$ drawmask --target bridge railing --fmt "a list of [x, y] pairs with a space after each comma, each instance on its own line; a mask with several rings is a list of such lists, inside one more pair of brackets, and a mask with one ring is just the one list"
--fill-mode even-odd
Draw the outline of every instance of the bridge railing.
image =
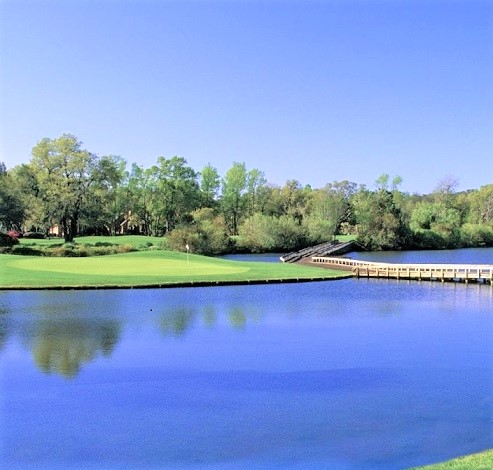
[[471, 265], [463, 264], [459, 265], [447, 264], [406, 264], [384, 263], [355, 260], [347, 258], [327, 257], [313, 257], [312, 262], [316, 264], [323, 264], [338, 269], [352, 270], [353, 275], [360, 277], [380, 277], [397, 278], [420, 279], [455, 280], [488, 280], [492, 283], [493, 277], [493, 265]]

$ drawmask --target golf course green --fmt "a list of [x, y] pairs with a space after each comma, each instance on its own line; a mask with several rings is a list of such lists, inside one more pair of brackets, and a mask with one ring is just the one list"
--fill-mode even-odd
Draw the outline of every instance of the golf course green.
[[493, 467], [493, 450], [488, 450], [483, 452], [462, 457], [441, 463], [421, 467], [417, 467], [411, 470], [491, 470]]
[[254, 262], [240, 262], [169, 251], [151, 250], [103, 256], [85, 257], [42, 257], [38, 256], [0, 255], [0, 289], [87, 288], [152, 287], [165, 287], [191, 285], [205, 285], [259, 282], [290, 282], [308, 280], [320, 280], [347, 277], [346, 273], [319, 268], [307, 267], [294, 264]]

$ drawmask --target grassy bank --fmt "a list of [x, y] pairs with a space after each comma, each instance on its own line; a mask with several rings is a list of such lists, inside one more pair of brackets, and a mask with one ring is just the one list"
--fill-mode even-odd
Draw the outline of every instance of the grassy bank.
[[487, 451], [462, 457], [438, 464], [430, 465], [415, 468], [414, 470], [489, 470], [493, 469], [493, 449]]
[[156, 250], [86, 258], [68, 258], [4, 255], [0, 255], [0, 288], [39, 288], [96, 287], [167, 286], [190, 283], [243, 282], [269, 280], [324, 279], [341, 277], [341, 272], [292, 264], [229, 261], [196, 255], [173, 252]]
[[[150, 245], [157, 246], [161, 246], [164, 241], [164, 237], [152, 237], [141, 235], [122, 235], [120, 236], [92, 236], [76, 237], [73, 241], [77, 244], [98, 245], [102, 244], [121, 245], [128, 245], [137, 248]], [[36, 246], [60, 246], [64, 244], [64, 238], [55, 237], [54, 238], [38, 239], [20, 238], [19, 241], [22, 246], [27, 246], [31, 247]]]

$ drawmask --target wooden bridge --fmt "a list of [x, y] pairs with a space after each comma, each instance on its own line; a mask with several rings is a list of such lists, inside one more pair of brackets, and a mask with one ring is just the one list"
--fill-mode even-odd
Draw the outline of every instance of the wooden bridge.
[[451, 264], [407, 264], [383, 263], [353, 260], [348, 258], [328, 257], [312, 257], [311, 262], [317, 265], [321, 265], [335, 269], [350, 270], [355, 277], [378, 278], [410, 279], [419, 280], [469, 282], [489, 283], [493, 285], [493, 265], [481, 265], [463, 264], [459, 265]]
[[291, 262], [289, 263], [297, 262], [304, 259], [308, 260], [315, 256], [322, 257], [343, 255], [353, 251], [360, 251], [364, 248], [356, 241], [341, 242], [334, 240], [335, 241], [326, 242], [318, 245], [305, 248], [299, 251], [285, 254], [280, 257], [281, 262]]

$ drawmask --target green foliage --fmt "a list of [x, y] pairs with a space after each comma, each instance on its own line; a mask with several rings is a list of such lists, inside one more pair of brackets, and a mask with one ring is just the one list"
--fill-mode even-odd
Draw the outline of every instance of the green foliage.
[[222, 183], [222, 198], [221, 205], [223, 214], [231, 234], [234, 235], [238, 234], [238, 227], [246, 202], [244, 196], [246, 190], [247, 180], [247, 171], [244, 163], [234, 162], [232, 167], [227, 171]]
[[200, 187], [202, 194], [203, 206], [212, 208], [216, 203], [216, 198], [217, 198], [221, 182], [220, 177], [216, 168], [209, 163], [204, 167], [200, 173]]
[[307, 229], [309, 242], [311, 244], [316, 244], [333, 239], [339, 228], [347, 215], [349, 208], [349, 201], [347, 195], [348, 187], [343, 183], [337, 183], [329, 184], [322, 190], [314, 190], [309, 193], [307, 208], [308, 214], [304, 217], [303, 222]]
[[54, 225], [62, 228], [66, 242], [82, 235], [138, 234], [160, 236], [169, 235], [167, 239], [178, 250], [185, 240], [198, 252], [212, 254], [231, 249], [231, 243], [241, 231], [238, 244], [241, 249], [259, 251], [282, 251], [330, 240], [338, 233], [358, 235], [358, 239], [370, 249], [435, 248], [490, 245], [490, 231], [493, 227], [493, 183], [476, 190], [457, 193], [457, 181], [452, 178], [443, 179], [432, 194], [424, 196], [403, 193], [398, 189], [403, 179], [399, 176], [392, 178], [385, 172], [377, 178], [375, 192], [348, 181], [333, 182], [320, 189], [303, 186], [296, 180], [289, 180], [281, 187], [269, 185], [262, 171], [255, 168], [248, 171], [244, 163], [235, 162], [221, 180], [216, 168], [209, 164], [199, 173], [195, 172], [182, 157], [158, 157], [156, 164], [149, 168], [133, 164], [128, 174], [125, 160], [115, 155], [99, 157], [82, 148], [82, 143], [69, 133], [55, 139], [43, 139], [33, 148], [31, 161], [7, 171], [5, 165], [0, 163], [0, 230], [7, 231], [12, 229], [47, 234]]
[[46, 236], [42, 233], [36, 232], [26, 232], [23, 234], [23, 238], [30, 239], [38, 239], [38, 240], [46, 238], [44, 237]]
[[482, 186], [482, 188], [467, 195], [470, 203], [470, 210], [468, 216], [469, 223], [487, 225], [493, 227], [493, 184]]
[[239, 238], [237, 244], [238, 248], [247, 250], [253, 252], [280, 252], [291, 251], [305, 246], [306, 242], [306, 233], [305, 229], [290, 217], [285, 215], [280, 217], [268, 216], [257, 213], [244, 221], [240, 227], [239, 232]]
[[424, 201], [417, 204], [414, 209], [411, 216], [410, 226], [420, 243], [425, 246], [432, 241], [431, 248], [444, 248], [458, 246], [460, 239], [461, 216], [459, 211], [453, 207], [449, 207], [443, 202], [428, 202]]
[[70, 243], [47, 245], [20, 245], [12, 248], [11, 253], [15, 255], [52, 257], [79, 257], [98, 256], [118, 254], [131, 252], [137, 250], [134, 246], [126, 244], [103, 244], [97, 245]]
[[472, 224], [466, 223], [460, 227], [460, 240], [461, 246], [468, 247], [493, 246], [493, 228], [486, 226], [478, 224]]
[[222, 218], [215, 215], [211, 208], [203, 208], [192, 213], [193, 222], [185, 225], [180, 226], [168, 234], [167, 238], [168, 246], [177, 251], [186, 251], [187, 244], [190, 251], [194, 253], [209, 255], [215, 255], [227, 252], [230, 247], [229, 240], [226, 234], [227, 228]]
[[0, 173], [0, 229], [8, 230], [21, 227], [25, 216], [25, 209], [19, 187], [16, 183], [15, 179], [11, 174], [7, 172], [3, 164], [3, 169]]
[[406, 228], [403, 222], [401, 212], [395, 205], [393, 193], [384, 189], [374, 192], [366, 190], [362, 190], [356, 194], [352, 201], [358, 232], [358, 241], [369, 249], [376, 250], [392, 250], [399, 249], [405, 246], [407, 238]]
[[0, 247], [12, 247], [18, 244], [20, 242], [17, 238], [9, 236], [8, 234], [2, 233], [0, 231]]

